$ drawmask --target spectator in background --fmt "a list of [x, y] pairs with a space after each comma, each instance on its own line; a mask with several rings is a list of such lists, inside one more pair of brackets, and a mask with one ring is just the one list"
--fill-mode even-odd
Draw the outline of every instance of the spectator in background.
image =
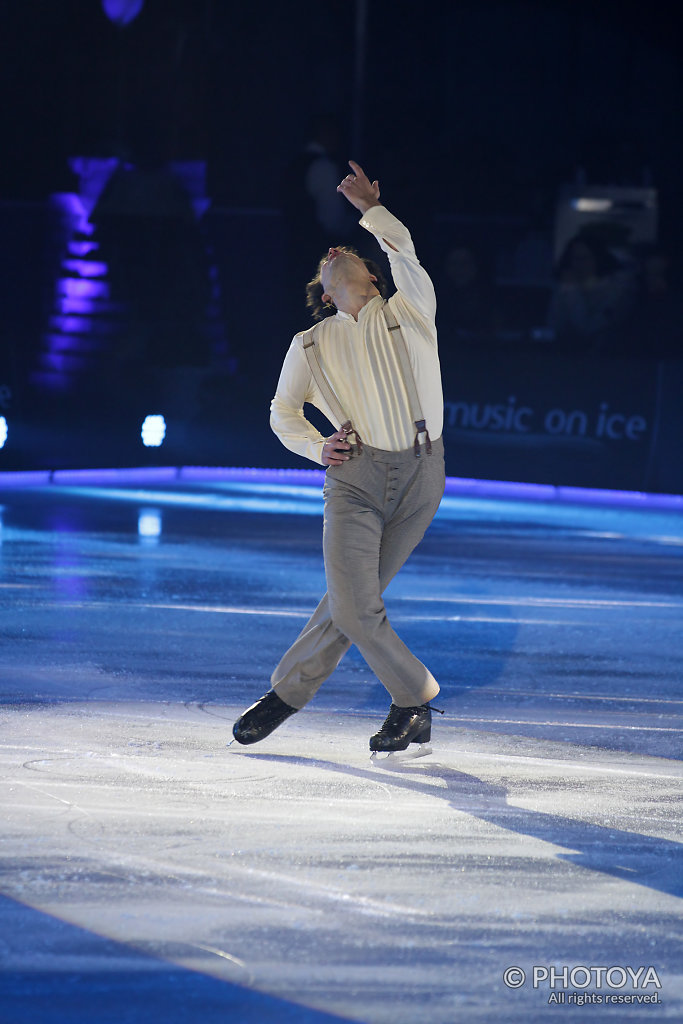
[[107, 183], [90, 217], [97, 229], [101, 255], [107, 264], [112, 299], [123, 304], [126, 311], [125, 327], [119, 339], [119, 358], [132, 367], [140, 364], [166, 368], [207, 366], [211, 355], [205, 320], [210, 293], [208, 258], [201, 229], [187, 191], [168, 166], [145, 154], [137, 164], [120, 164]]
[[459, 243], [451, 248], [446, 257], [443, 269], [442, 288], [439, 294], [439, 312], [445, 326], [464, 336], [490, 331], [496, 327], [494, 288], [491, 276], [480, 253], [472, 246], [466, 243]]
[[657, 359], [683, 358], [683, 301], [680, 288], [672, 286], [672, 279], [675, 275], [671, 260], [666, 252], [658, 248], [652, 248], [641, 254], [638, 279], [638, 288], [634, 308], [624, 335], [623, 353], [627, 355]]
[[550, 304], [548, 320], [560, 345], [573, 352], [581, 351], [598, 354], [613, 346], [633, 304], [634, 292], [632, 272], [623, 266], [597, 236], [586, 232], [574, 237], [568, 242], [556, 268], [557, 283]]
[[498, 326], [493, 282], [482, 256], [472, 245], [461, 240], [449, 250], [445, 258], [437, 290], [438, 298], [437, 320], [442, 341], [441, 348], [441, 360], [444, 379], [448, 380], [455, 369], [458, 350], [467, 345], [479, 345], [483, 342], [491, 341]]
[[284, 173], [281, 193], [286, 235], [288, 279], [285, 283], [285, 301], [289, 300], [292, 333], [299, 326], [302, 316], [306, 316], [305, 293], [302, 283], [310, 278], [311, 268], [318, 264], [320, 253], [329, 249], [330, 240], [352, 239], [358, 233], [356, 224], [342, 195], [337, 192], [337, 186], [345, 171], [345, 164], [337, 157], [342, 141], [342, 133], [338, 119], [333, 113], [320, 113], [313, 117], [310, 126], [309, 141], [290, 163]]

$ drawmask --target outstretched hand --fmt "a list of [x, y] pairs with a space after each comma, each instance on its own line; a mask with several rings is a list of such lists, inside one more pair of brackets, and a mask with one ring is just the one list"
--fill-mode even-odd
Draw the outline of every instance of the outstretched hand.
[[347, 200], [363, 214], [370, 208], [379, 204], [380, 191], [378, 180], [371, 182], [359, 164], [350, 160], [349, 165], [354, 173], [346, 176], [337, 188], [347, 199]]

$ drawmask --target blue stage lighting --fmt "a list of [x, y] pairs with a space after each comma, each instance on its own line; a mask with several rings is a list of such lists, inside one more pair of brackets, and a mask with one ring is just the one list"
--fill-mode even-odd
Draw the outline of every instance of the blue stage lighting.
[[164, 440], [166, 432], [166, 424], [163, 415], [155, 414], [146, 416], [142, 425], [141, 434], [142, 443], [147, 447], [157, 447], [161, 446]]
[[102, 6], [105, 13], [109, 19], [119, 27], [125, 27], [139, 15], [144, 5], [144, 0], [102, 0]]
[[7, 439], [8, 433], [8, 426], [6, 418], [4, 416], [0, 416], [0, 448], [3, 448]]

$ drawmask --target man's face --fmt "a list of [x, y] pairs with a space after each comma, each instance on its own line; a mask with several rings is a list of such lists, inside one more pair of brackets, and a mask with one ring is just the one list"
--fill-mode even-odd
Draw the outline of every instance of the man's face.
[[326, 259], [321, 268], [320, 277], [325, 294], [329, 295], [354, 283], [363, 284], [375, 280], [361, 259], [353, 253], [344, 252], [336, 248], [330, 248]]

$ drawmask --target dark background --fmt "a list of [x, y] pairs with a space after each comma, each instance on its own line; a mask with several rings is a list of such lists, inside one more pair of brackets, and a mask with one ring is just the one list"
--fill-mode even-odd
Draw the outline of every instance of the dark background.
[[[415, 4], [406, 0], [243, 5], [221, 0], [149, 0], [133, 23], [119, 29], [107, 19], [98, 0], [24, 0], [3, 5], [0, 57], [2, 83], [0, 189], [3, 323], [0, 368], [10, 433], [0, 456], [0, 468], [156, 461], [301, 465], [267, 431], [267, 408], [292, 331], [303, 326], [288, 290], [289, 254], [298, 243], [287, 223], [283, 185], [292, 162], [310, 135], [311, 115], [330, 113], [340, 128], [339, 156], [357, 158], [381, 184], [383, 200], [409, 227], [442, 301], [445, 256], [457, 239], [480, 249], [502, 314], [495, 330], [459, 345], [447, 322], [440, 323], [447, 402], [506, 403], [511, 395], [537, 407], [583, 408], [594, 420], [600, 405], [648, 420], [641, 446], [595, 447], [591, 456], [566, 444], [555, 458], [545, 436], [516, 448], [513, 438], [453, 434], [449, 470], [453, 474], [669, 490], [680, 487], [678, 462], [681, 347], [613, 342], [600, 352], [531, 343], [544, 322], [553, 279], [503, 293], [505, 253], [529, 232], [552, 248], [556, 203], [562, 186], [573, 182], [657, 188], [660, 246], [669, 260], [669, 289], [679, 296], [683, 237], [682, 44], [680, 20], [669, 3], [622, 0], [485, 0]], [[107, 346], [94, 344], [103, 324], [89, 321], [92, 337], [73, 355], [75, 371], [59, 383], [50, 368], [55, 288], [73, 226], [52, 196], [77, 194], [81, 185], [69, 162], [75, 155], [122, 161], [146, 187], [123, 241], [102, 216], [94, 236], [120, 302], [107, 327]], [[150, 452], [139, 445], [139, 418], [165, 404], [169, 429], [165, 447]], [[177, 161], [203, 166], [201, 218], [189, 214], [187, 180], [165, 173]], [[149, 302], [133, 316], [131, 276]], [[588, 376], [605, 382], [599, 393], [581, 391]]]
[[[417, 210], [516, 209], [538, 188], [552, 200], [557, 185], [572, 178], [580, 164], [594, 182], [632, 182], [647, 167], [663, 195], [668, 226], [679, 221], [681, 158], [681, 27], [670, 3], [623, 0], [466, 0], [418, 5], [404, 0], [368, 4], [361, 146], [357, 158], [380, 170], [386, 187]], [[356, 4], [348, 0], [314, 4], [233, 3], [222, 0], [147, 0], [140, 16], [122, 31], [107, 21], [97, 0], [26, 0], [3, 4], [2, 58], [4, 159], [0, 173], [2, 196], [33, 200], [69, 184], [65, 164], [69, 154], [127, 152], [133, 156], [208, 159], [210, 193], [217, 204], [276, 205], [279, 199], [278, 174], [307, 133], [309, 112], [337, 110], [350, 138], [354, 97]]]

